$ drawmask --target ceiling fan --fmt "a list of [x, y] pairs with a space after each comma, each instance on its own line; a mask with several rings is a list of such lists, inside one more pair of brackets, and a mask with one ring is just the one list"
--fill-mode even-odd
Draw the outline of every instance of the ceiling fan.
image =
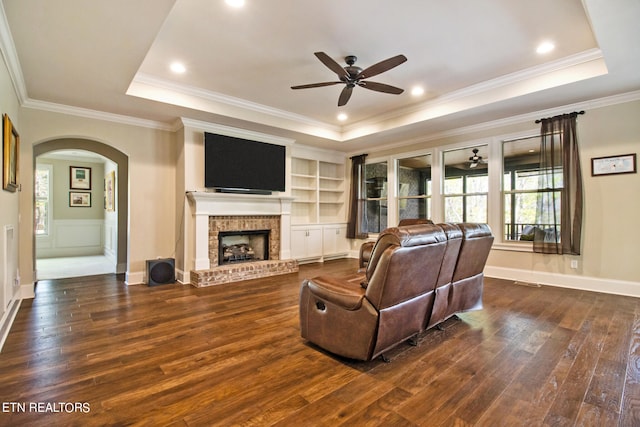
[[315, 56], [328, 68], [338, 75], [339, 81], [334, 81], [292, 86], [291, 89], [302, 89], [320, 87], [341, 84], [346, 84], [340, 95], [338, 101], [338, 106], [344, 106], [350, 98], [354, 87], [359, 86], [374, 91], [392, 94], [401, 94], [404, 90], [390, 85], [364, 80], [392, 69], [408, 60], [404, 55], [398, 55], [379, 62], [363, 70], [361, 67], [354, 65], [357, 60], [356, 56], [350, 55], [345, 57], [346, 67], [341, 66], [324, 52], [314, 52]]
[[479, 149], [475, 148], [472, 150], [473, 154], [469, 159], [469, 168], [473, 169], [474, 168], [478, 167], [479, 164], [486, 164], [486, 162], [487, 161], [483, 160], [483, 157], [478, 155]]

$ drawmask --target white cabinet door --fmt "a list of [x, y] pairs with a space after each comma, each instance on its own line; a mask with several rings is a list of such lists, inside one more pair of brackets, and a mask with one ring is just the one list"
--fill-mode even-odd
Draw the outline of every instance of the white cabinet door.
[[346, 237], [346, 225], [327, 225], [323, 227], [323, 256], [346, 255], [349, 251], [349, 243]]
[[322, 256], [322, 229], [318, 227], [319, 228], [312, 228], [308, 229], [307, 244], [307, 257], [318, 257]]
[[294, 259], [302, 259], [322, 256], [322, 228], [318, 226], [319, 227], [292, 227], [291, 234], [291, 254]]
[[307, 229], [302, 229], [292, 228], [291, 233], [291, 254], [292, 258], [297, 259], [304, 258], [306, 251]]

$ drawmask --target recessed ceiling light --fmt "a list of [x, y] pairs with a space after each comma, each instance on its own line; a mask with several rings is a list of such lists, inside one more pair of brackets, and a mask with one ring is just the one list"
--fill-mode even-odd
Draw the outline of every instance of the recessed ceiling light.
[[245, 2], [244, 0], [225, 0], [225, 1], [229, 6], [237, 8], [240, 8], [244, 6]]
[[348, 119], [348, 118], [347, 114], [343, 113], [340, 113], [337, 117], [339, 121], [344, 121]]
[[546, 41], [537, 46], [536, 52], [539, 54], [544, 54], [550, 52], [555, 49], [555, 45], [551, 42]]
[[186, 68], [183, 64], [178, 62], [175, 62], [170, 65], [171, 72], [172, 70], [174, 73], [178, 73], [180, 74], [186, 72]]
[[420, 96], [424, 94], [424, 88], [423, 88], [419, 86], [416, 86], [412, 88], [411, 93], [414, 96]]

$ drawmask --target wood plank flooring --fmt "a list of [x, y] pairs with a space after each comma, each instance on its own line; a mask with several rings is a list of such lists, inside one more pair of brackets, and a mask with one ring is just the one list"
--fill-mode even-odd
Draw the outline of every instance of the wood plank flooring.
[[530, 287], [493, 279], [485, 280], [484, 309], [445, 321], [443, 332], [432, 328], [421, 336], [417, 347], [401, 345], [389, 353], [391, 363], [377, 361], [363, 363], [340, 359], [315, 348], [300, 338], [298, 320], [298, 292], [301, 279], [322, 274], [347, 274], [356, 270], [356, 260], [338, 260], [320, 264], [302, 265], [299, 273], [198, 289], [187, 285], [127, 286], [115, 275], [43, 281], [36, 286], [36, 299], [23, 301], [0, 357], [0, 425], [61, 426], [78, 425], [231, 426], [640, 426], [640, 299], [549, 287]]

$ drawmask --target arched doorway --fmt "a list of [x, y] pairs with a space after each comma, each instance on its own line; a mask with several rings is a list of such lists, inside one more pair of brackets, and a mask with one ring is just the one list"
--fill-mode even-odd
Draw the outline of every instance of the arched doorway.
[[[33, 150], [33, 168], [36, 169], [36, 159], [40, 156], [50, 152], [62, 150], [80, 150], [92, 152], [100, 155], [108, 159], [117, 165], [117, 171], [118, 179], [116, 180], [117, 210], [117, 256], [116, 273], [125, 273], [127, 269], [128, 251], [128, 198], [128, 156], [116, 149], [104, 143], [88, 139], [78, 138], [62, 138], [48, 141], [34, 145]], [[35, 266], [36, 258], [36, 236], [34, 231], [33, 240], [33, 261]], [[103, 182], [100, 178], [100, 186]]]

